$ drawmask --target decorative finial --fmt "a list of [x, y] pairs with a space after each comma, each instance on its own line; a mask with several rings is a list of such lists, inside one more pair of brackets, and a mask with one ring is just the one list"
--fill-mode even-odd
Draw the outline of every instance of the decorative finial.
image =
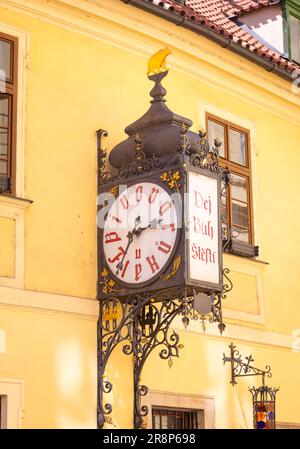
[[167, 56], [171, 54], [171, 50], [166, 47], [163, 49], [161, 49], [157, 52], [149, 59], [148, 64], [148, 71], [147, 73], [148, 77], [159, 73], [167, 72], [168, 70], [165, 64]]
[[146, 157], [144, 152], [143, 151], [142, 141], [140, 136], [138, 132], [135, 137], [135, 148], [134, 161], [136, 162], [138, 171], [141, 172], [143, 171], [143, 161], [145, 158]]
[[204, 128], [200, 128], [199, 131], [199, 136], [202, 140], [203, 139], [206, 137], [206, 132]]

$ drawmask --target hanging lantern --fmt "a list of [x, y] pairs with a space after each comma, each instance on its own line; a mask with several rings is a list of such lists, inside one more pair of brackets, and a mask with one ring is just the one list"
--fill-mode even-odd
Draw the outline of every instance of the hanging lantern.
[[252, 387], [249, 391], [251, 392], [253, 400], [253, 425], [254, 429], [276, 429], [275, 410], [275, 402], [276, 394], [279, 388], [273, 388], [263, 385], [258, 388]]

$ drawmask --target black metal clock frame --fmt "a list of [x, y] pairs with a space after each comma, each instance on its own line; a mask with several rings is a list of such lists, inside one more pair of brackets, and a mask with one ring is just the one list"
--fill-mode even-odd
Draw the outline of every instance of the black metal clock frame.
[[[135, 289], [122, 297], [122, 287], [103, 264], [103, 258], [99, 250], [103, 233], [98, 226], [98, 264], [99, 270], [98, 297], [100, 301], [98, 325], [98, 405], [97, 418], [98, 428], [102, 428], [106, 422], [112, 424], [111, 416], [112, 405], [104, 401], [104, 395], [112, 391], [112, 384], [105, 376], [105, 370], [109, 359], [114, 349], [121, 343], [124, 354], [133, 356], [134, 360], [133, 376], [134, 384], [134, 428], [142, 428], [146, 426], [145, 419], [148, 413], [148, 408], [142, 404], [142, 397], [147, 394], [148, 388], [141, 384], [141, 374], [147, 358], [156, 347], [161, 346], [159, 354], [161, 358], [167, 360], [171, 367], [174, 357], [178, 357], [182, 346], [179, 341], [179, 336], [171, 327], [174, 317], [181, 316], [185, 328], [191, 320], [201, 320], [205, 331], [205, 321], [218, 324], [221, 335], [225, 328], [222, 315], [222, 301], [233, 287], [228, 275], [230, 271], [226, 268], [222, 270], [224, 281], [222, 291], [207, 290], [212, 299], [212, 305], [210, 313], [203, 315], [194, 308], [194, 296], [201, 288], [188, 289], [174, 281], [178, 272], [182, 268], [180, 253], [176, 256], [155, 291], [139, 292]], [[199, 140], [196, 152], [191, 153], [186, 135], [187, 129], [183, 123], [181, 130], [181, 142], [177, 151], [165, 157], [158, 158], [154, 156], [146, 159], [139, 134], [135, 139], [135, 150], [131, 161], [123, 166], [114, 174], [106, 170], [107, 151], [102, 148], [102, 138], [107, 136], [107, 131], [100, 129], [97, 133], [98, 159], [98, 196], [105, 190], [115, 195], [116, 180], [120, 185], [133, 177], [137, 179], [157, 171], [164, 173], [163, 181], [172, 189], [179, 190], [180, 182], [178, 175], [185, 166], [195, 167], [220, 175], [224, 186], [220, 194], [225, 196], [230, 180], [230, 171], [218, 165], [218, 148], [221, 143], [216, 140], [215, 147], [210, 150], [205, 132], [199, 132]], [[226, 218], [222, 217], [222, 228], [225, 243], [230, 232]], [[108, 204], [105, 199], [98, 204], [98, 212]]]

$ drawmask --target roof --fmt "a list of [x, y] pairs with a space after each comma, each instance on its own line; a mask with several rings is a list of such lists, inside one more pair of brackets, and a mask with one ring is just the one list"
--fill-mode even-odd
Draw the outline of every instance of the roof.
[[186, 5], [188, 5], [197, 12], [204, 15], [209, 14], [220, 11], [227, 17], [234, 17], [262, 8], [266, 6], [273, 5], [280, 2], [280, 0], [255, 0], [257, 1], [249, 0], [186, 0]]
[[185, 5], [173, 0], [144, 0], [145, 3], [151, 3], [158, 8], [162, 8], [199, 24], [204, 27], [211, 29], [216, 33], [221, 34], [227, 37], [235, 43], [266, 60], [276, 65], [291, 74], [295, 69], [299, 70], [300, 65], [290, 61], [281, 54], [273, 49], [269, 47], [247, 31], [238, 26], [233, 19], [244, 14], [279, 3], [279, 0], [188, 0], [185, 1]]

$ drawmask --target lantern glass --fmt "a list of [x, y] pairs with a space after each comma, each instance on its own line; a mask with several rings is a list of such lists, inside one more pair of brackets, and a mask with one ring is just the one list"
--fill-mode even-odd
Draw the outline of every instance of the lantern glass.
[[254, 429], [275, 429], [276, 425], [275, 416], [275, 399], [278, 389], [272, 388], [266, 386], [262, 386], [258, 388], [253, 387], [250, 389], [253, 399], [253, 411]]

